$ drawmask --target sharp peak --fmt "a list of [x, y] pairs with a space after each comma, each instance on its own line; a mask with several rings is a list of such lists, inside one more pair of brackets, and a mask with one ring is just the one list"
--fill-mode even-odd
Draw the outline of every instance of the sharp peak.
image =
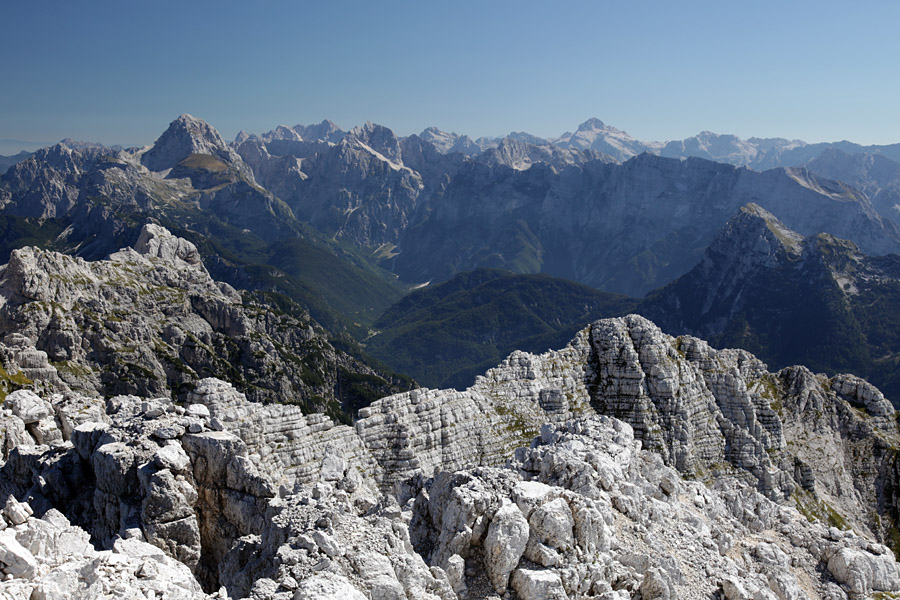
[[203, 129], [207, 129], [218, 133], [217, 129], [211, 124], [203, 118], [192, 115], [188, 113], [183, 113], [170, 123], [170, 128], [174, 126], [195, 126]]
[[187, 113], [182, 113], [172, 122], [185, 121], [201, 121], [206, 122], [204, 120]]
[[198, 130], [203, 133], [211, 133], [221, 138], [221, 135], [216, 128], [207, 121], [201, 118], [185, 113], [184, 113], [170, 124], [170, 128], [180, 128], [193, 132]]
[[803, 236], [784, 225], [777, 217], [759, 205], [751, 202], [744, 205], [731, 217], [723, 230], [732, 230], [736, 227], [740, 229], [747, 227], [759, 227], [763, 224], [768, 232], [769, 237], [774, 237], [780, 245], [790, 252], [798, 253], [804, 240]]
[[577, 131], [584, 131], [592, 129], [604, 129], [608, 127], [601, 119], [595, 117], [591, 117], [579, 125]]
[[204, 136], [211, 135], [215, 138], [222, 138], [217, 129], [204, 120], [187, 113], [183, 113], [170, 123], [163, 135], [180, 131], [185, 131], [192, 136]]

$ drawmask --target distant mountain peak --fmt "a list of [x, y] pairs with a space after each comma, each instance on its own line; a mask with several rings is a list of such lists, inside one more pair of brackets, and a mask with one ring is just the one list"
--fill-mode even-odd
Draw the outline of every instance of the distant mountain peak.
[[[306, 128], [315, 127], [319, 127], [324, 129], [333, 130], [340, 130], [342, 129], [329, 119], [323, 119], [320, 123], [312, 125], [305, 126]], [[295, 127], [302, 127], [304, 126], [298, 125]]]
[[386, 159], [392, 164], [392, 168], [398, 168], [402, 166], [402, 154], [399, 140], [391, 129], [367, 120], [364, 126], [357, 126], [350, 130], [342, 143], [361, 145], [366, 150], [375, 153], [377, 157]]
[[434, 126], [430, 126], [423, 130], [418, 137], [430, 143], [440, 152], [444, 154], [455, 152], [459, 152], [467, 156], [473, 156], [479, 154], [488, 148], [494, 147], [498, 144], [495, 140], [483, 138], [474, 141], [467, 135], [460, 135], [454, 132], [448, 133]]
[[305, 125], [297, 124], [292, 129], [300, 135], [304, 141], [322, 142], [331, 143], [338, 143], [347, 134], [340, 127], [330, 120], [326, 119], [317, 124]]
[[741, 207], [739, 211], [727, 221], [724, 228], [709, 247], [718, 251], [729, 247], [743, 254], [747, 258], [768, 256], [781, 251], [796, 255], [801, 252], [804, 240], [803, 236], [790, 229], [771, 213], [760, 206], [751, 202]]
[[582, 132], [598, 130], [602, 130], [607, 128], [606, 124], [601, 120], [595, 117], [593, 117], [580, 124], [576, 131]]
[[350, 130], [349, 134], [356, 137], [361, 137], [364, 135], [370, 135], [376, 132], [391, 131], [390, 129], [386, 127], [371, 121], [366, 121], [364, 125], [355, 127]]
[[172, 168], [192, 154], [203, 154], [215, 156], [230, 164], [240, 162], [240, 158], [229, 147], [218, 131], [203, 120], [184, 113], [170, 123], [169, 127], [141, 157], [141, 163], [152, 171], [163, 171]]
[[73, 150], [97, 150], [102, 151], [106, 150], [113, 151], [119, 151], [124, 148], [120, 145], [107, 146], [101, 143], [76, 140], [68, 137], [61, 140], [59, 143]]
[[646, 143], [632, 137], [628, 133], [610, 126], [594, 116], [579, 125], [575, 133], [565, 133], [553, 141], [555, 145], [569, 149], [586, 150], [591, 149], [611, 156], [620, 161], [626, 160], [642, 152], [655, 150], [656, 146], [652, 143]]

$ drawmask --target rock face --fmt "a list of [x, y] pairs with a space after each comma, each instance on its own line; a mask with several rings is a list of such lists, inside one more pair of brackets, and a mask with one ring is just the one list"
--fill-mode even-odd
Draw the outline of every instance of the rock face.
[[230, 165], [234, 165], [242, 174], [252, 179], [252, 171], [243, 163], [238, 155], [224, 140], [215, 129], [204, 121], [187, 114], [183, 114], [170, 124], [168, 128], [156, 141], [152, 147], [141, 155], [140, 159], [142, 164], [152, 171], [165, 171], [173, 168], [193, 155], [203, 155], [215, 157]]
[[[261, 184], [278, 194], [291, 208], [298, 218], [308, 221], [322, 232], [363, 248], [376, 249], [384, 244], [396, 244], [400, 234], [409, 224], [427, 184], [425, 180], [435, 167], [442, 173], [456, 161], [454, 157], [447, 158], [432, 150], [431, 159], [440, 163], [418, 172], [405, 165], [406, 151], [391, 130], [376, 124], [369, 123], [350, 131], [335, 144], [304, 141], [266, 141], [260, 138], [243, 141], [236, 149], [253, 168]], [[415, 164], [418, 155], [412, 148], [409, 157]]]
[[660, 453], [668, 464], [699, 479], [736, 476], [773, 499], [792, 498], [810, 512], [852, 521], [858, 530], [880, 527], [860, 506], [876, 506], [883, 519], [896, 520], [891, 467], [899, 434], [894, 411], [876, 389], [855, 377], [826, 378], [796, 366], [770, 374], [763, 363], [745, 351], [712, 349], [707, 343], [692, 337], [671, 338], [641, 316], [599, 321], [580, 333], [566, 349], [539, 356], [516, 352], [464, 392], [419, 390], [378, 401], [362, 411], [355, 429], [378, 463], [387, 467], [378, 477], [386, 490], [420, 473], [427, 477], [436, 468], [454, 471], [468, 464], [497, 465], [492, 457], [504, 455], [536, 435], [541, 425], [596, 413], [608, 414], [629, 422], [646, 447]]
[[851, 153], [836, 148], [826, 150], [805, 164], [807, 168], [821, 177], [842, 181], [866, 193], [873, 205], [880, 215], [896, 224], [900, 224], [900, 153], [895, 154], [890, 158], [878, 152], [867, 152]]
[[[378, 400], [364, 410], [352, 428], [289, 406], [255, 404], [222, 380], [203, 379], [181, 406], [168, 399], [118, 395], [107, 400], [68, 392], [44, 397], [23, 389], [9, 394], [1, 415], [7, 450], [0, 474], [5, 530], [0, 533], [0, 561], [6, 575], [0, 590], [14, 597], [41, 587], [48, 599], [127, 585], [153, 586], [157, 574], [178, 573], [167, 580], [172, 597], [200, 597], [200, 588], [235, 598], [490, 598], [509, 593], [521, 598], [861, 598], [900, 591], [900, 568], [879, 537], [895, 518], [897, 424], [894, 409], [866, 382], [848, 375], [828, 380], [797, 366], [772, 375], [746, 351], [713, 350], [698, 338], [669, 338], [643, 317], [631, 316], [595, 322], [563, 349], [538, 356], [516, 352], [464, 392], [416, 390]], [[63, 565], [56, 554], [66, 544], [35, 542], [33, 530], [43, 520], [52, 523], [51, 539], [93, 540], [97, 544]], [[111, 551], [125, 557], [97, 561]]]
[[[558, 170], [542, 162], [523, 172], [504, 166], [490, 168], [476, 160], [465, 163], [447, 184], [420, 203], [424, 210], [401, 235], [392, 268], [406, 279], [421, 281], [447, 279], [458, 271], [484, 266], [523, 272], [543, 271], [603, 289], [640, 296], [688, 271], [728, 218], [747, 202], [757, 202], [803, 236], [825, 232], [854, 241], [866, 252], [877, 255], [897, 251], [899, 238], [894, 224], [883, 221], [863, 194], [800, 170], [782, 169], [760, 173], [694, 158], [683, 161], [643, 154], [617, 166], [596, 160]], [[601, 240], [616, 240], [615, 244], [606, 244]]]
[[[201, 591], [191, 571], [207, 581], [209, 568], [215, 569], [235, 538], [260, 528], [268, 500], [276, 494], [271, 482], [261, 477], [247, 456], [246, 445], [232, 433], [210, 430], [209, 419], [197, 419], [164, 397], [152, 400], [120, 395], [104, 402], [96, 398], [58, 395], [49, 402], [42, 401], [42, 413], [51, 408], [45, 431], [40, 435], [28, 423], [7, 456], [0, 480], [0, 488], [19, 497], [30, 497], [42, 513], [55, 505], [75, 523], [91, 532], [91, 539], [100, 546], [151, 560], [146, 577], [166, 576], [168, 565], [175, 563], [181, 571], [170, 581], [187, 589], [175, 597], [193, 597]], [[5, 431], [33, 418], [20, 416], [28, 391], [10, 393], [15, 408], [4, 416]], [[4, 510], [12, 525], [21, 526], [32, 509], [11, 499]], [[71, 429], [63, 426], [73, 405], [98, 420], [86, 420]], [[42, 558], [63, 563], [68, 546], [42, 548], [42, 552], [59, 552], [61, 557], [47, 555]], [[85, 564], [99, 557], [82, 531]], [[79, 590], [77, 577], [58, 592]], [[38, 569], [14, 575], [34, 579]], [[52, 547], [55, 532], [42, 543]], [[99, 405], [100, 411], [86, 410]]]
[[[111, 549], [98, 551], [94, 548], [86, 531], [69, 523], [65, 516], [55, 509], [49, 509], [40, 519], [30, 514], [19, 522], [11, 522], [0, 534], [0, 560], [5, 566], [6, 579], [0, 583], [0, 599], [37, 598], [60, 600], [70, 598], [106, 598], [128, 593], [140, 598], [155, 593], [174, 600], [190, 600], [207, 597], [187, 566], [169, 557], [156, 547], [134, 538], [117, 540]], [[11, 496], [7, 506], [16, 502]]]
[[[215, 375], [232, 381], [256, 400], [298, 404], [306, 411], [327, 411], [336, 418], [368, 402], [360, 393], [376, 396], [394, 391], [390, 382], [356, 359], [332, 347], [321, 328], [298, 307], [285, 306], [285, 311], [274, 311], [262, 296], [242, 298], [231, 286], [215, 282], [206, 271], [193, 244], [174, 236], [162, 227], [151, 224], [143, 227], [135, 248], [116, 252], [106, 260], [93, 262], [27, 247], [13, 252], [9, 264], [0, 268], [0, 326], [6, 334], [4, 345], [16, 345], [17, 336], [42, 355], [33, 363], [20, 350], [15, 361], [29, 379], [60, 376], [71, 388], [110, 395], [128, 393], [155, 396], [185, 396], [200, 378]], [[356, 387], [345, 384], [352, 378]]]
[[565, 149], [546, 144], [537, 144], [508, 138], [503, 140], [494, 148], [487, 149], [477, 160], [491, 166], [505, 166], [520, 171], [526, 170], [539, 163], [543, 163], [559, 170], [571, 165], [580, 165], [586, 162], [594, 160], [611, 163], [616, 162], [610, 156], [601, 153], [576, 149]]
[[51, 234], [58, 244], [76, 249], [81, 257], [100, 258], [125, 245], [132, 245], [148, 215], [184, 226], [188, 223], [208, 223], [211, 215], [219, 223], [253, 231], [262, 238], [269, 241], [297, 235], [299, 226], [288, 207], [255, 182], [252, 170], [209, 124], [188, 115], [177, 118], [151, 148], [135, 151], [62, 143], [37, 151], [34, 156], [13, 166], [0, 179], [0, 204], [4, 214], [17, 217], [66, 218], [72, 225], [64, 231]]

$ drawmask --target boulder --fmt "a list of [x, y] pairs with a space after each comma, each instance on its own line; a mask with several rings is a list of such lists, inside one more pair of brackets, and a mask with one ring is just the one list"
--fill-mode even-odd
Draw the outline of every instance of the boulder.
[[846, 585], [852, 593], [860, 595], [869, 594], [873, 591], [880, 592], [892, 592], [900, 590], [900, 573], [898, 565], [892, 556], [886, 554], [880, 555], [875, 555], [859, 549], [847, 548], [841, 548], [828, 560], [827, 567], [829, 571], [839, 583]]
[[529, 536], [529, 525], [519, 507], [507, 500], [496, 512], [490, 524], [484, 543], [484, 553], [486, 570], [491, 583], [498, 594], [505, 594], [508, 587], [510, 574], [517, 565], [525, 550]]
[[27, 425], [37, 422], [53, 414], [52, 406], [43, 400], [33, 392], [29, 390], [17, 390], [7, 395], [4, 405], [12, 411], [13, 415], [17, 416]]

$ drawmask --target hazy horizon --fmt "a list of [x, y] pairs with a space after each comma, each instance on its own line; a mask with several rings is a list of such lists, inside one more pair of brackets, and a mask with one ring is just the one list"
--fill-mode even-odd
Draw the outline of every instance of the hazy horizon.
[[593, 116], [644, 141], [682, 140], [705, 130], [742, 137], [781, 137], [816, 142], [848, 140], [867, 145], [900, 142], [894, 99], [900, 95], [900, 39], [892, 29], [900, 19], [900, 3], [874, 2], [860, 6], [804, 1], [751, 4], [691, 2], [646, 5], [580, 1], [551, 6], [540, 2], [378, 3], [309, 4], [292, 2], [239, 5], [201, 1], [183, 4], [168, 1], [138, 6], [103, 1], [84, 5], [55, 1], [45, 4], [15, 3], [4, 10], [8, 33], [0, 41], [5, 60], [0, 115], [0, 154], [20, 151], [6, 139], [45, 145], [67, 137], [127, 146], [151, 144], [172, 119], [185, 112], [204, 119], [231, 140], [240, 129], [258, 134], [280, 125], [310, 124], [328, 118], [346, 130], [370, 120], [391, 128], [399, 135], [418, 133], [430, 126], [476, 137], [524, 131], [543, 137], [557, 136]]

